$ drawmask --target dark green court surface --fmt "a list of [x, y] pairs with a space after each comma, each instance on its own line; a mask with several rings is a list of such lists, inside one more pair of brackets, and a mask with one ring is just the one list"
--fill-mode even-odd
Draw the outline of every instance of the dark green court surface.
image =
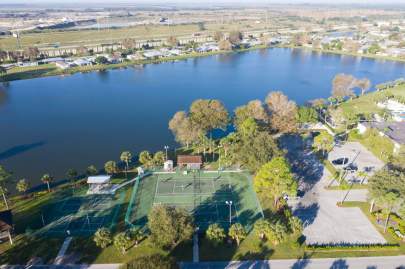
[[125, 192], [123, 192], [112, 195], [86, 195], [83, 190], [82, 192], [71, 195], [66, 195], [65, 197], [59, 198], [53, 203], [44, 208], [41, 216], [41, 220], [43, 227], [39, 231], [39, 233], [50, 236], [84, 235], [82, 236], [92, 235], [99, 228], [104, 227], [111, 228], [116, 224], [120, 206], [124, 201]]
[[251, 183], [251, 179], [248, 174], [235, 172], [211, 172], [195, 171], [184, 174], [182, 172], [170, 173], [154, 173], [143, 178], [135, 183], [131, 199], [126, 216], [126, 220], [127, 224], [137, 227], [144, 226], [147, 222], [147, 216], [153, 205], [161, 204], [184, 208], [193, 214], [195, 219], [196, 225], [203, 230], [207, 228], [210, 223], [218, 223], [224, 227], [228, 227], [231, 219], [232, 223], [238, 222], [250, 228], [255, 221], [262, 216], [262, 211]]

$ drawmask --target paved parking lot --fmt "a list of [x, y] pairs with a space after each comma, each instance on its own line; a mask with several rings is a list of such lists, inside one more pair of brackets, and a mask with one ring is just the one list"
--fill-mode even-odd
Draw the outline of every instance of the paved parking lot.
[[[356, 171], [363, 171], [367, 173], [369, 178], [377, 171], [381, 169], [385, 165], [382, 161], [376, 157], [374, 155], [358, 142], [347, 142], [341, 145], [336, 145], [328, 155], [328, 159], [331, 163], [334, 160], [341, 158], [348, 158], [348, 164], [352, 163], [359, 169]], [[363, 178], [359, 177], [357, 172], [349, 172], [345, 178], [346, 180], [351, 181], [358, 183], [363, 181], [363, 183], [367, 183], [367, 177]], [[341, 169], [344, 167], [341, 165], [334, 165], [336, 169]]]
[[[294, 214], [300, 218], [304, 223], [304, 229], [303, 234], [305, 235], [307, 244], [380, 244], [386, 243], [385, 239], [376, 229], [359, 208], [342, 208], [335, 205], [346, 195], [346, 191], [332, 191], [324, 189], [332, 179], [331, 175], [320, 163], [313, 153], [309, 150], [304, 150], [304, 144], [298, 137], [294, 138], [289, 138], [282, 143], [282, 147], [288, 150], [287, 156], [292, 164], [294, 172], [300, 180], [300, 187], [301, 195], [297, 200], [289, 202], [293, 209]], [[363, 189], [361, 190], [352, 190], [345, 201], [366, 201], [367, 197], [367, 190]]]

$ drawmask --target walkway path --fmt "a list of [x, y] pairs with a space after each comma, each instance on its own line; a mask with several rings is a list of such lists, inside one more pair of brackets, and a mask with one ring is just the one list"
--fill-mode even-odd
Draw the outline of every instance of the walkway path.
[[304, 259], [274, 260], [254, 261], [232, 262], [212, 262], [190, 263], [181, 263], [181, 269], [394, 269], [405, 268], [405, 256], [389, 256], [385, 257], [368, 257], [348, 258]]
[[193, 238], [193, 262], [199, 262], [199, 250], [198, 237], [198, 233], [196, 233], [198, 232], [194, 233]]
[[72, 240], [72, 237], [67, 237], [64, 241], [61, 248], [60, 249], [56, 258], [55, 259], [55, 263], [53, 264], [59, 265], [63, 263], [63, 259], [66, 252]]

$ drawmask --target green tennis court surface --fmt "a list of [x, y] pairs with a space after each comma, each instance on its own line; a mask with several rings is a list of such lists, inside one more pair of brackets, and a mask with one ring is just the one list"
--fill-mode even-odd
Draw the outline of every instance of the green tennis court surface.
[[113, 195], [87, 195], [82, 192], [80, 194], [68, 195], [62, 198], [55, 199], [55, 202], [43, 209], [41, 220], [43, 227], [39, 232], [46, 235], [58, 236], [77, 235], [92, 235], [98, 228], [103, 227], [112, 228], [116, 223], [120, 206], [123, 202], [125, 194], [124, 192]]
[[[196, 225], [202, 229], [206, 229], [210, 223], [217, 223], [225, 227], [229, 226], [230, 215], [233, 223], [238, 221], [249, 228], [262, 214], [261, 209], [251, 184], [251, 180], [247, 174], [234, 172], [208, 173], [197, 171], [186, 174], [179, 173], [161, 174], [154, 174], [144, 177], [140, 181], [135, 183], [129, 207], [126, 216], [126, 222], [131, 225], [138, 226], [144, 226], [147, 222], [147, 216], [153, 205], [161, 204], [184, 208], [193, 214], [195, 219]], [[232, 204], [228, 205], [231, 200]]]

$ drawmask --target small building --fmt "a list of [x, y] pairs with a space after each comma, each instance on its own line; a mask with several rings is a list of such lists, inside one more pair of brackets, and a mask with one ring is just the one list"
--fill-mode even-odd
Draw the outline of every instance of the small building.
[[69, 62], [56, 62], [55, 65], [59, 68], [63, 70], [69, 69], [70, 68], [74, 66], [74, 64]]
[[110, 189], [111, 185], [110, 187], [111, 176], [107, 175], [100, 175], [96, 176], [92, 176], [88, 177], [87, 182], [88, 186], [89, 184], [88, 194], [96, 194], [109, 193]]
[[202, 157], [198, 155], [179, 155], [177, 158], [177, 166], [181, 168], [194, 169], [201, 169], [202, 163]]
[[92, 65], [92, 62], [86, 59], [82, 58], [78, 59], [77, 59], [73, 61], [74, 64], [78, 66], [88, 66]]
[[41, 64], [47, 64], [59, 62], [64, 62], [65, 60], [65, 59], [60, 57], [56, 57], [54, 58], [50, 58], [44, 59], [39, 62]]
[[174, 166], [173, 167], [173, 162], [172, 160], [168, 160], [164, 162], [164, 170], [167, 171], [172, 171]]
[[144, 57], [148, 59], [155, 59], [159, 58], [163, 56], [162, 52], [155, 50], [148, 50], [150, 51], [145, 51], [143, 54]]
[[1, 211], [0, 214], [0, 240], [2, 240], [6, 238], [8, 238], [10, 242], [10, 244], [13, 244], [11, 233], [13, 229], [13, 219], [11, 210], [7, 210], [5, 211]]

